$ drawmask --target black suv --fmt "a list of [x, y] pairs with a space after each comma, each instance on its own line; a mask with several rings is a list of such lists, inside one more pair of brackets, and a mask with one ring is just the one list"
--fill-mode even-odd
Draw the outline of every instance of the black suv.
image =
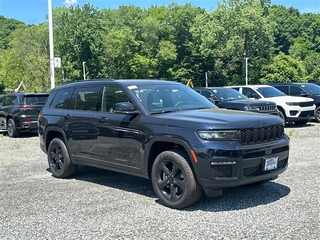
[[200, 198], [203, 189], [208, 196], [220, 196], [223, 188], [252, 184], [260, 184], [278, 177], [288, 167], [289, 139], [285, 133], [283, 120], [276, 116], [219, 109], [211, 102], [190, 88], [180, 83], [161, 80], [114, 80], [88, 80], [71, 83], [54, 88], [39, 115], [39, 131], [40, 147], [47, 155], [49, 167], [54, 177], [65, 178], [75, 174], [78, 165], [88, 165], [151, 179], [155, 193], [163, 204], [172, 208], [181, 209], [194, 203]]
[[278, 116], [278, 111], [275, 103], [271, 101], [264, 101], [249, 99], [245, 96], [239, 92], [231, 88], [219, 87], [207, 87], [209, 88], [201, 87], [197, 87], [193, 89], [211, 101], [220, 108], [224, 108], [232, 110], [237, 110], [253, 112], [258, 113], [265, 113], [274, 115]]
[[0, 98], [0, 131], [7, 131], [8, 137], [18, 137], [20, 134], [20, 132], [33, 131], [37, 131], [38, 129], [37, 122], [38, 124], [38, 115], [41, 108], [49, 95], [49, 93], [30, 93], [17, 92], [11, 93], [5, 95]]
[[316, 106], [315, 113], [315, 118], [316, 122], [320, 123], [320, 87], [318, 84], [312, 83], [275, 83], [270, 85], [276, 88], [281, 91], [287, 95], [294, 96], [308, 97], [313, 99]]

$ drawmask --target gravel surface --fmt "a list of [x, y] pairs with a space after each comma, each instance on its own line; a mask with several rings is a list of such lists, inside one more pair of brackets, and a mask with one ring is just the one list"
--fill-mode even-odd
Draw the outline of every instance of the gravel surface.
[[78, 173], [71, 179], [54, 179], [48, 170], [45, 154], [40, 150], [38, 136], [26, 134], [14, 139], [1, 134], [0, 141], [0, 239], [287, 239], [320, 239], [320, 161], [318, 156], [320, 139], [320, 124], [312, 122], [303, 127], [287, 126], [285, 131], [291, 137], [289, 167], [277, 180], [258, 187], [241, 187], [224, 190], [224, 196], [217, 198], [209, 198], [204, 195], [197, 204], [182, 210], [175, 210], [165, 207], [158, 203], [149, 180], [89, 167], [80, 167]]

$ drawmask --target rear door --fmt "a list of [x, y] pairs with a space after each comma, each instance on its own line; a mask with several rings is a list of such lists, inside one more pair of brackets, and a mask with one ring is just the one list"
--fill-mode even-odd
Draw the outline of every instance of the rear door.
[[100, 109], [100, 86], [90, 86], [86, 87], [80, 87], [74, 90], [71, 100], [68, 107], [63, 114], [63, 123], [66, 134], [68, 138], [69, 148], [71, 156], [75, 157], [80, 158], [85, 161], [87, 159], [96, 159], [97, 157], [96, 143], [98, 134], [99, 134], [97, 126], [97, 116]]

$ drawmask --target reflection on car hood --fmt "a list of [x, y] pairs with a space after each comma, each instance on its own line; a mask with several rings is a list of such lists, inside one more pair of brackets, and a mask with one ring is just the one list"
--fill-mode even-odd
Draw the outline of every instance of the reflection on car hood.
[[267, 98], [268, 100], [276, 102], [280, 101], [287, 102], [306, 102], [315, 101], [311, 98], [303, 97], [285, 96], [280, 96], [276, 97], [273, 97]]
[[[251, 113], [240, 111], [221, 109], [204, 109], [202, 110], [194, 110], [182, 111], [160, 114], [154, 115], [150, 115], [149, 121], [155, 124], [170, 123], [170, 126], [181, 126], [195, 128], [194, 124], [207, 128], [211, 125], [211, 128], [235, 129], [248, 128], [249, 124], [251, 128], [255, 128], [268, 126], [273, 125], [282, 124], [283, 120], [279, 117], [266, 114], [261, 114]], [[167, 119], [164, 122], [163, 119]], [[250, 124], [247, 122], [250, 121]]]
[[232, 100], [225, 101], [222, 103], [231, 103], [245, 105], [258, 106], [271, 105], [275, 105], [275, 103], [271, 101], [263, 100], [257, 100], [245, 99], [241, 99], [239, 100], [236, 99]]

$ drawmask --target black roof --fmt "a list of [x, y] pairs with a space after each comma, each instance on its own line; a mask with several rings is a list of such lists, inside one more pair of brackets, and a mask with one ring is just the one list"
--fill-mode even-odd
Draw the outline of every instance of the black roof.
[[55, 89], [58, 89], [68, 87], [74, 87], [84, 85], [89, 83], [92, 84], [100, 84], [103, 82], [116, 82], [120, 84], [121, 85], [127, 86], [135, 84], [135, 85], [162, 84], [169, 84], [167, 83], [174, 84], [180, 84], [182, 83], [167, 80], [151, 79], [112, 79], [103, 78], [99, 79], [94, 79], [84, 80], [72, 82], [67, 83], [56, 87]]

